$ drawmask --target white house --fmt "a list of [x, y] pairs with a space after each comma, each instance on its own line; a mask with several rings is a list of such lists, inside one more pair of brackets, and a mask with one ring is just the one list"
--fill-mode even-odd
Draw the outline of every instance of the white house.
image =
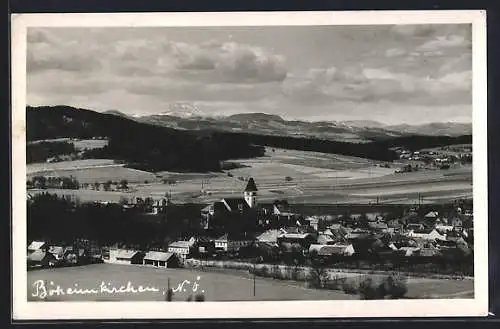
[[34, 241], [28, 246], [27, 251], [28, 249], [28, 253], [32, 253], [38, 250], [41, 250], [47, 247], [47, 243], [43, 241]]
[[247, 237], [231, 237], [227, 235], [229, 234], [224, 234], [224, 235], [220, 237], [214, 241], [216, 250], [231, 251], [236, 251], [242, 248], [250, 245], [254, 242], [251, 238]]
[[448, 225], [438, 224], [436, 226], [436, 230], [442, 231], [445, 232], [449, 232], [454, 230], [456, 228], [452, 225]]
[[408, 235], [409, 237], [422, 239], [425, 240], [430, 240], [441, 239], [445, 240], [446, 238], [445, 236], [440, 234], [436, 229], [428, 229], [424, 230], [418, 230], [410, 231]]
[[168, 247], [168, 252], [176, 254], [179, 258], [183, 261], [188, 257], [196, 241], [193, 237], [190, 240], [186, 241], [178, 241], [171, 243]]
[[353, 245], [351, 244], [335, 243], [337, 244], [329, 245], [312, 244], [309, 248], [309, 253], [313, 252], [317, 252], [317, 256], [352, 256], [355, 252]]

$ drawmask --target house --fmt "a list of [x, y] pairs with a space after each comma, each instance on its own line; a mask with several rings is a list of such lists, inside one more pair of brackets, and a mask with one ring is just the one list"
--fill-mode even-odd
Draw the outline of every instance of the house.
[[454, 231], [455, 227], [453, 225], [449, 225], [437, 224], [435, 227], [437, 231], [444, 232], [444, 233]]
[[317, 231], [318, 230], [318, 226], [320, 219], [318, 217], [314, 216], [310, 216], [305, 218], [305, 222], [309, 223], [309, 227], [310, 226], [315, 230]]
[[450, 224], [456, 229], [460, 230], [462, 228], [463, 222], [461, 218], [457, 217], [456, 217], [452, 219]]
[[[273, 203], [273, 215], [275, 215], [278, 219], [280, 221], [286, 220], [291, 221], [295, 219], [299, 216], [296, 213], [292, 212], [288, 203], [289, 202], [283, 201], [278, 200]], [[309, 222], [309, 225], [315, 225], [317, 230], [317, 224], [318, 226], [319, 219], [313, 219], [313, 223]]]
[[259, 242], [277, 243], [278, 236], [282, 233], [279, 230], [275, 229], [270, 229], [272, 230], [268, 230], [262, 233], [256, 237], [256, 241]]
[[312, 244], [309, 249], [309, 253], [313, 253], [316, 252], [318, 256], [322, 257], [341, 256], [351, 256], [355, 253], [354, 248], [352, 244], [340, 244], [326, 245]]
[[369, 222], [368, 225], [369, 228], [376, 231], [385, 231], [388, 229], [388, 225], [386, 223], [382, 222], [375, 221], [377, 222]]
[[423, 248], [418, 252], [418, 256], [423, 257], [436, 257], [440, 255], [440, 253], [439, 249], [435, 248]]
[[143, 262], [144, 253], [136, 250], [120, 249], [111, 249], [109, 255], [109, 261], [110, 263], [131, 265], [134, 264], [142, 264]]
[[383, 221], [384, 217], [381, 213], [366, 213], [365, 215], [367, 220], [371, 222], [378, 222]]
[[426, 240], [445, 239], [445, 236], [440, 234], [436, 229], [425, 229], [424, 230], [420, 230], [410, 231], [409, 236], [409, 237], [422, 239]]
[[358, 229], [351, 230], [353, 231], [347, 233], [346, 238], [348, 240], [366, 239], [367, 238], [371, 236], [371, 232], [370, 231], [357, 228]]
[[319, 235], [316, 242], [317, 242], [318, 245], [331, 245], [338, 241], [333, 239], [330, 235], [323, 234], [319, 234]]
[[174, 253], [163, 252], [155, 251], [150, 251], [146, 253], [143, 259], [143, 265], [154, 266], [152, 267], [170, 268], [174, 268], [179, 266], [179, 262], [177, 258]]
[[215, 246], [216, 250], [228, 252], [232, 252], [237, 251], [242, 248], [249, 246], [253, 244], [253, 239], [249, 236], [244, 235], [240, 236], [225, 234], [224, 235], [215, 240]]
[[37, 267], [52, 267], [56, 265], [57, 261], [55, 257], [52, 253], [44, 251], [40, 249], [38, 249], [30, 254], [28, 257], [27, 261], [28, 267], [32, 267], [30, 268]]
[[423, 224], [419, 223], [411, 223], [413, 224], [409, 224], [406, 226], [406, 230], [411, 232], [412, 231], [418, 231], [425, 230], [425, 226]]
[[399, 251], [395, 252], [399, 255], [407, 257], [416, 255], [420, 252], [420, 248], [418, 247], [402, 247], [397, 250]]
[[438, 212], [434, 211], [431, 211], [427, 213], [424, 217], [426, 219], [431, 219], [435, 220], [437, 219], [439, 215]]
[[215, 250], [215, 245], [213, 239], [212, 239], [208, 237], [200, 236], [202, 237], [196, 237], [195, 240], [194, 246], [198, 248], [194, 248], [199, 252], [197, 253], [206, 253], [204, 254], [213, 253]]
[[398, 232], [402, 231], [403, 226], [400, 222], [399, 219], [390, 219], [392, 220], [388, 220], [387, 223], [388, 228], [390, 228], [394, 230], [394, 232]]
[[66, 249], [60, 246], [51, 246], [48, 248], [48, 252], [52, 254], [58, 262], [60, 262], [64, 260], [65, 250]]
[[87, 263], [91, 259], [90, 258], [86, 249], [84, 248], [77, 248], [72, 246], [68, 246], [68, 247], [63, 248], [63, 259], [66, 263], [71, 264], [83, 264]]
[[347, 229], [341, 225], [339, 224], [331, 224], [323, 233], [323, 234], [328, 235], [334, 239], [335, 240], [341, 241], [345, 241], [345, 238], [348, 233]]
[[189, 239], [191, 240], [185, 241], [177, 241], [173, 242], [168, 245], [168, 251], [169, 253], [173, 253], [177, 255], [181, 261], [184, 261], [191, 253], [196, 241], [194, 238]]
[[31, 242], [27, 249], [29, 254], [39, 250], [46, 250], [48, 246], [48, 245], [46, 242], [42, 241], [35, 241]]
[[301, 246], [301, 247], [305, 249], [309, 249], [310, 245], [314, 243], [316, 241], [316, 237], [313, 234], [309, 233], [296, 233], [284, 232], [279, 235], [277, 239], [278, 244], [282, 244], [286, 243], [297, 244]]

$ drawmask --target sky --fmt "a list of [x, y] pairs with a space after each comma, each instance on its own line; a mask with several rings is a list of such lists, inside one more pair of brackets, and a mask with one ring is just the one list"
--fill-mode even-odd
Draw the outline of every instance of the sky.
[[326, 120], [373, 120], [388, 124], [421, 124], [431, 122], [472, 122], [472, 38], [470, 25], [442, 25], [317, 26], [219, 27], [193, 27], [79, 28], [65, 27], [29, 29], [27, 39], [27, 104], [32, 106], [47, 105], [67, 105], [99, 111], [117, 110], [129, 115], [142, 115], [181, 111], [192, 111], [205, 115], [228, 115], [237, 113], [260, 112], [279, 115], [285, 118], [311, 121]]

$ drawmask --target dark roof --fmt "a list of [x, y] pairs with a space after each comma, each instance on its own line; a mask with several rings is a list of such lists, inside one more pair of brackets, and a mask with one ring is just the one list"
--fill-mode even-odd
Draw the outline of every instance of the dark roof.
[[423, 228], [425, 229], [414, 230], [414, 233], [419, 234], [429, 234], [435, 229], [431, 228]]
[[223, 235], [216, 239], [216, 241], [250, 241], [254, 240], [254, 236], [253, 236], [249, 234], [245, 235], [244, 233], [233, 234], [229, 234], [227, 233]]
[[249, 207], [247, 203], [244, 198], [224, 198], [224, 200], [229, 207], [231, 211], [235, 211], [238, 210], [238, 206], [241, 204], [244, 210], [245, 209], [249, 209]]
[[250, 178], [249, 179], [246, 188], [245, 187], [245, 192], [257, 192], [258, 190], [255, 183], [254, 179], [252, 177]]

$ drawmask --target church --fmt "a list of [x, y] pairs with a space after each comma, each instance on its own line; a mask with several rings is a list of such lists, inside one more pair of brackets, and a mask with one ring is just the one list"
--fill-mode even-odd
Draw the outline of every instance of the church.
[[249, 178], [246, 187], [243, 192], [243, 197], [224, 198], [207, 206], [201, 210], [202, 226], [205, 230], [214, 229], [221, 229], [233, 223], [236, 219], [251, 221], [256, 220], [258, 211], [257, 202], [257, 194], [258, 190], [253, 178]]

